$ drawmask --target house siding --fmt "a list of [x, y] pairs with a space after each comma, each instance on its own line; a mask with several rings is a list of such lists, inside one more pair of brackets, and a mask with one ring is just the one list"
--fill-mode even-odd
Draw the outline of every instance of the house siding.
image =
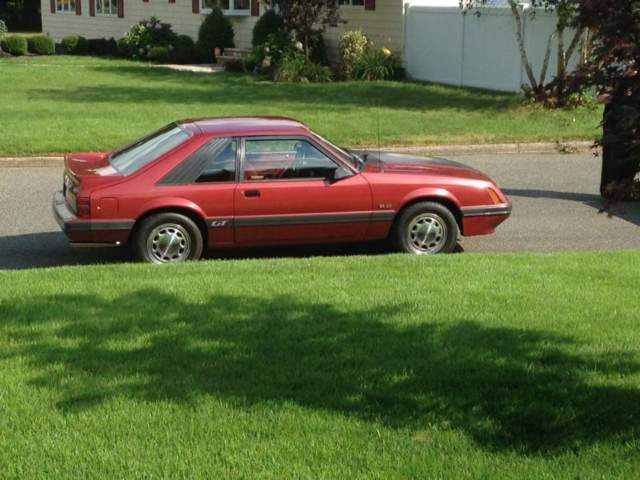
[[[131, 26], [141, 20], [155, 16], [163, 22], [170, 23], [176, 33], [189, 35], [196, 40], [204, 14], [193, 14], [191, 0], [175, 0], [174, 4], [166, 0], [124, 0], [124, 19], [116, 16], [89, 15], [89, 0], [82, 0], [82, 15], [50, 12], [49, 0], [41, 0], [43, 32], [48, 33], [57, 43], [65, 36], [75, 34], [90, 38], [121, 38], [128, 32]], [[347, 22], [338, 26], [328, 28], [325, 34], [325, 40], [330, 57], [336, 58], [340, 36], [346, 31], [360, 29], [378, 46], [387, 47], [402, 56], [404, 32], [403, 0], [376, 0], [376, 10], [366, 10], [362, 7], [341, 7], [341, 18]], [[229, 17], [233, 25], [235, 34], [234, 41], [237, 48], [250, 48], [253, 28], [259, 17], [250, 16]]]

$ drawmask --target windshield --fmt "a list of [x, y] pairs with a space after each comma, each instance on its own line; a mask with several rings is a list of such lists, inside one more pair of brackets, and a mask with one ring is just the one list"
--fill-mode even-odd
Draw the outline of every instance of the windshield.
[[321, 141], [329, 146], [339, 154], [349, 160], [356, 169], [360, 170], [364, 164], [364, 160], [357, 154], [351, 150], [339, 147], [334, 144], [315, 132], [310, 132]]
[[111, 155], [110, 160], [111, 165], [120, 173], [124, 175], [129, 175], [137, 171], [152, 161], [158, 158], [186, 141], [191, 136], [177, 125], [173, 123], [131, 144], [116, 151]]

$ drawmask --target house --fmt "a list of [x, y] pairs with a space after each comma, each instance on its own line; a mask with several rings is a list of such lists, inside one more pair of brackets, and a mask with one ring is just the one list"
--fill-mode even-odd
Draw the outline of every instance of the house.
[[[205, 0], [41, 0], [43, 32], [48, 33], [56, 42], [68, 35], [76, 34], [89, 38], [122, 38], [133, 24], [153, 16], [172, 25], [174, 31], [197, 39], [198, 30], [205, 15], [210, 11]], [[377, 45], [386, 47], [402, 55], [404, 35], [404, 0], [339, 0], [341, 18], [347, 23], [328, 28], [325, 34], [325, 40], [329, 54], [335, 56], [340, 38], [345, 31], [360, 29]], [[250, 48], [253, 27], [260, 15], [266, 11], [266, 4], [258, 0], [218, 0], [219, 5], [233, 23], [236, 48]]]

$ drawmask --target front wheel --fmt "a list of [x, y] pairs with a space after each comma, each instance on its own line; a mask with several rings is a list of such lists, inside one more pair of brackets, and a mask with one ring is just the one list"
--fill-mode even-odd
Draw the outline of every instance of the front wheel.
[[177, 263], [201, 258], [203, 250], [203, 238], [199, 228], [191, 219], [183, 215], [175, 213], [161, 213], [145, 219], [137, 230], [133, 240], [133, 247], [137, 258], [145, 262], [158, 264], [169, 263]]
[[455, 249], [459, 230], [455, 217], [450, 210], [441, 204], [434, 202], [420, 202], [406, 208], [400, 215], [394, 226], [392, 237], [395, 246], [401, 251], [421, 255], [432, 255], [442, 253], [450, 253]]

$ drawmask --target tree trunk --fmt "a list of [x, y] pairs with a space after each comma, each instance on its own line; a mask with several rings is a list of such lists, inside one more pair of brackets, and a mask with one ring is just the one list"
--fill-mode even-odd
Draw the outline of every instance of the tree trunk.
[[602, 162], [602, 167], [600, 189], [601, 194], [605, 199], [620, 200], [627, 199], [630, 193], [632, 184], [640, 166], [639, 164], [637, 148], [635, 154], [632, 141], [624, 137], [625, 128], [622, 124], [629, 113], [621, 97], [614, 95], [614, 100], [605, 106], [603, 119]]
[[509, 0], [509, 4], [516, 23], [516, 36], [522, 62], [531, 87], [534, 92], [538, 93], [540, 86], [536, 81], [531, 65], [528, 59], [524, 42], [523, 19], [522, 15], [520, 14], [519, 7], [514, 0]]
[[545, 55], [541, 70], [540, 75], [539, 85], [544, 85], [547, 73], [550, 60], [552, 43], [555, 36], [557, 32], [555, 32], [549, 36], [545, 52]]

